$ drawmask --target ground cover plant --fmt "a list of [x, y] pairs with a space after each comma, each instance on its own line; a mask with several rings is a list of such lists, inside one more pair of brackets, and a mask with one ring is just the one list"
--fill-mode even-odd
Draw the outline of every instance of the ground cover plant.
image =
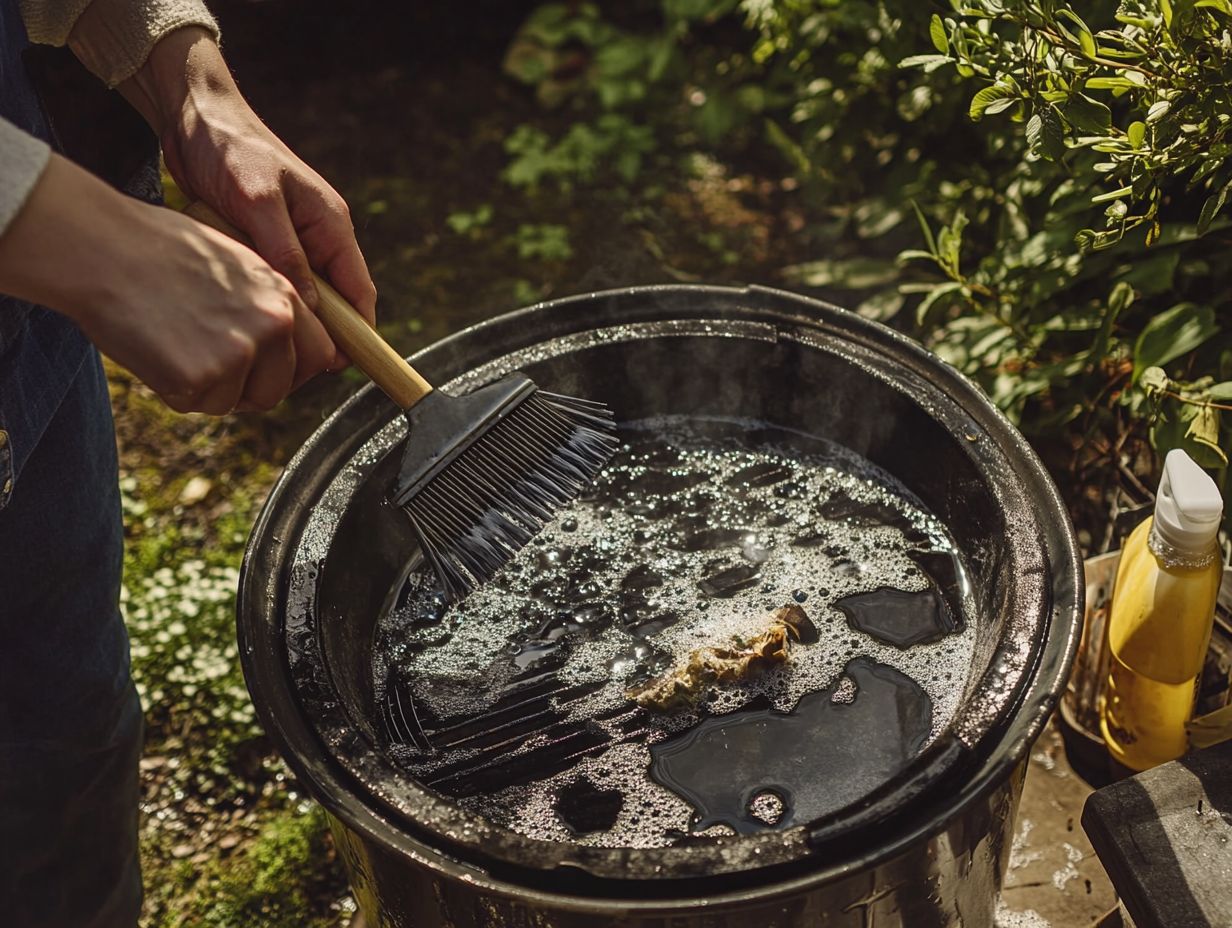
[[[381, 331], [406, 353], [483, 317], [567, 292], [668, 280], [765, 283], [816, 293], [913, 334], [973, 377], [1029, 436], [1056, 476], [1091, 552], [1115, 541], [1109, 516], [1115, 505], [1146, 500], [1159, 450], [1184, 446], [1225, 483], [1232, 444], [1232, 339], [1224, 294], [1229, 292], [1229, 64], [1232, 9], [1225, 0], [1093, 0], [1087, 3], [877, 0], [636, 0], [620, 4], [503, 5], [480, 27], [441, 8], [383, 20], [340, 43], [338, 5], [222, 2], [217, 5], [241, 85], [273, 127], [347, 196], [380, 292]], [[304, 390], [272, 417], [175, 417], [122, 372], [112, 369], [128, 534], [125, 587], [134, 669], [148, 712], [143, 833], [148, 928], [348, 925], [353, 909], [321, 815], [306, 799], [261, 732], [238, 669], [233, 618], [235, 580], [245, 536], [268, 489], [297, 444], [362, 378], [353, 374]], [[282, 52], [257, 37], [287, 32]], [[348, 131], [323, 131], [323, 112]]]

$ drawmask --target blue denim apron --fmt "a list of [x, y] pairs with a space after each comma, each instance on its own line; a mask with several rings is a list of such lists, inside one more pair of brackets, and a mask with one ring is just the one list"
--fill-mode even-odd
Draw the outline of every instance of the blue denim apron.
[[[140, 908], [141, 890], [137, 850], [138, 766], [142, 733], [140, 705], [129, 674], [128, 642], [118, 606], [123, 553], [115, 441], [106, 381], [98, 354], [71, 321], [49, 310], [0, 297], [0, 599], [0, 923], [19, 928], [134, 928]], [[56, 139], [22, 59], [28, 41], [15, 0], [0, 0], [0, 116], [54, 145]]]

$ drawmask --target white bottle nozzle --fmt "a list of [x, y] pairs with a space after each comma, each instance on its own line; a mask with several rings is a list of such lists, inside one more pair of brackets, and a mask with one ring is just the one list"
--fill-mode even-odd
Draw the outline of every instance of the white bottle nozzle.
[[1167, 456], [1156, 500], [1154, 526], [1165, 542], [1188, 553], [1199, 554], [1207, 550], [1216, 538], [1223, 509], [1223, 501], [1216, 485], [1210, 476], [1203, 470], [1182, 449], [1174, 449]]

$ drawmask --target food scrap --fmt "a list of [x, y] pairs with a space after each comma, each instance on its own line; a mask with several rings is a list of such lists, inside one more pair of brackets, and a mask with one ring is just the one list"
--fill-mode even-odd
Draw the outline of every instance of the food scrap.
[[770, 613], [768, 628], [751, 640], [737, 639], [728, 647], [705, 647], [693, 651], [683, 665], [676, 665], [664, 674], [638, 686], [627, 689], [625, 696], [644, 708], [667, 712], [692, 707], [709, 685], [740, 682], [755, 677], [774, 665], [784, 663], [789, 659], [791, 643], [812, 643], [818, 639], [817, 629], [800, 605], [790, 604]]

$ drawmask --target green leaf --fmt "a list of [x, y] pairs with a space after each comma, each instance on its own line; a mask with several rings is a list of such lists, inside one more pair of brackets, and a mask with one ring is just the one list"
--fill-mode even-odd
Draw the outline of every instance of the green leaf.
[[901, 310], [905, 297], [895, 288], [888, 288], [880, 291], [867, 298], [856, 307], [856, 313], [862, 317], [880, 321], [884, 321], [892, 318]]
[[950, 47], [948, 38], [944, 24], [938, 14], [933, 14], [930, 20], [929, 29], [930, 37], [937, 51], [944, 55], [949, 56]]
[[1119, 199], [1132, 195], [1132, 186], [1126, 186], [1119, 189], [1095, 196], [1091, 198], [1091, 203], [1101, 203]]
[[1228, 465], [1227, 455], [1219, 444], [1220, 411], [1209, 406], [1170, 399], [1161, 410], [1161, 418], [1165, 416], [1174, 421], [1162, 437], [1172, 442], [1174, 447], [1180, 447], [1201, 467], [1220, 470]]
[[923, 328], [929, 325], [936, 311], [952, 305], [952, 301], [945, 298], [950, 297], [956, 298], [963, 286], [957, 281], [947, 281], [932, 288], [916, 309], [916, 322], [919, 327]]
[[1171, 381], [1164, 370], [1160, 367], [1152, 366], [1144, 370], [1139, 380], [1139, 384], [1148, 394], [1161, 392], [1167, 389]]
[[970, 52], [964, 29], [961, 23], [955, 23], [951, 34], [951, 38], [957, 57], [961, 60], [970, 58]]
[[1135, 297], [1134, 287], [1124, 281], [1119, 281], [1113, 287], [1108, 299], [1106, 307], [1102, 313], [1097, 333], [1089, 353], [1089, 362], [1093, 365], [1103, 360], [1107, 353], [1112, 331], [1117, 319], [1132, 303]]
[[949, 226], [941, 230], [937, 238], [938, 255], [947, 266], [953, 269], [955, 276], [958, 276], [963, 233], [969, 221], [964, 212], [960, 209], [956, 213]]
[[1196, 415], [1191, 421], [1185, 436], [1213, 450], [1222, 460], [1223, 465], [1227, 465], [1227, 460], [1219, 446], [1220, 411], [1208, 405], [1200, 405]]
[[658, 81], [665, 75], [676, 51], [676, 44], [670, 35], [663, 35], [652, 48], [647, 74], [649, 81], [653, 83]]
[[1134, 297], [1134, 289], [1127, 283], [1122, 281], [1115, 284], [1109, 296], [1108, 305], [1114, 319], [1132, 304]]
[[794, 135], [790, 134], [771, 118], [765, 118], [764, 125], [768, 141], [776, 148], [790, 161], [797, 172], [803, 175], [813, 174], [814, 169], [808, 153]]
[[1134, 82], [1127, 78], [1119, 77], [1095, 77], [1087, 79], [1084, 85], [1085, 89], [1090, 90], [1103, 90], [1120, 91], [1132, 89], [1137, 86]]
[[850, 259], [823, 259], [794, 265], [783, 269], [782, 273], [787, 280], [809, 286], [859, 290], [882, 287], [897, 280], [900, 272], [895, 262], [872, 258], [854, 258]]
[[1198, 0], [1194, 4], [1194, 8], [1209, 8], [1214, 9], [1228, 16], [1232, 16], [1232, 2], [1229, 0]]
[[1156, 121], [1166, 115], [1170, 108], [1170, 103], [1166, 100], [1159, 100], [1153, 104], [1149, 109], [1146, 116], [1146, 122], [1150, 123]]
[[1120, 279], [1144, 297], [1151, 297], [1171, 290], [1175, 282], [1175, 276], [1180, 257], [1180, 250], [1173, 248], [1161, 249], [1136, 257]]
[[918, 204], [913, 199], [911, 204], [916, 216], [929, 251], [936, 256], [937, 253], [937, 247], [935, 238], [928, 222]]
[[923, 67], [926, 73], [936, 69], [943, 65], [956, 60], [947, 55], [929, 54], [910, 56], [899, 61], [899, 68]]
[[1188, 435], [1181, 446], [1192, 459], [1201, 467], [1211, 470], [1221, 470], [1229, 464], [1227, 456], [1219, 445], [1212, 445], [1202, 441], [1190, 439]]
[[1206, 397], [1213, 401], [1225, 401], [1232, 400], [1232, 381], [1226, 381], [1226, 382], [1214, 384], [1206, 391]]
[[1152, 421], [1149, 434], [1151, 443], [1159, 456], [1164, 457], [1173, 449], [1181, 447], [1184, 443], [1184, 436], [1186, 429], [1186, 423], [1181, 417], [1177, 404], [1168, 404], [1167, 408], [1161, 408]]
[[1182, 448], [1199, 466], [1210, 469], [1220, 469], [1227, 466], [1227, 456], [1218, 443], [1219, 419], [1218, 410], [1190, 403], [1169, 399], [1162, 404], [1151, 428], [1151, 443], [1162, 457], [1175, 448]]
[[1052, 105], [1046, 105], [1038, 110], [1027, 123], [1026, 132], [1028, 143], [1034, 153], [1050, 161], [1059, 161], [1065, 153], [1064, 135], [1060, 118]]
[[1078, 30], [1077, 37], [1084, 56], [1088, 58], [1095, 58], [1097, 54], [1097, 49], [1095, 41], [1090, 29], [1080, 17], [1072, 11], [1067, 9], [1057, 10], [1057, 15], [1069, 19]]
[[1170, 29], [1173, 21], [1173, 11], [1171, 3], [1167, 0], [1159, 0], [1159, 5], [1165, 26]]
[[1222, 187], [1218, 191], [1207, 198], [1202, 207], [1196, 228], [1199, 235], [1205, 235], [1214, 219], [1225, 204], [1232, 186], [1232, 181]]
[[1066, 120], [1078, 130], [1092, 134], [1102, 134], [1111, 126], [1111, 112], [1105, 104], [1079, 93], [1071, 95], [1063, 109]]
[[650, 44], [640, 39], [624, 38], [607, 43], [595, 52], [593, 61], [597, 72], [605, 77], [619, 77], [644, 72], [647, 65], [647, 51]]
[[1209, 306], [1185, 302], [1177, 305], [1154, 317], [1148, 322], [1135, 343], [1133, 382], [1137, 383], [1145, 370], [1151, 367], [1161, 367], [1197, 348], [1209, 339], [1218, 330], [1213, 309]]
[[1146, 127], [1144, 122], [1140, 121], [1134, 121], [1128, 128], [1127, 133], [1128, 139], [1132, 147], [1136, 150], [1141, 149], [1145, 136]]
[[1025, 134], [1029, 146], [1033, 151], [1039, 148], [1043, 129], [1043, 120], [1040, 114], [1036, 111], [1028, 120], [1025, 130]]

